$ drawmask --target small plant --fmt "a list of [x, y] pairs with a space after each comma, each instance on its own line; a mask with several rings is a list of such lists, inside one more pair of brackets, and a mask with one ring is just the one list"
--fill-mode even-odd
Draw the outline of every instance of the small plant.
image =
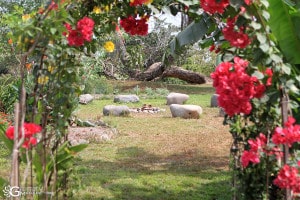
[[164, 88], [156, 88], [156, 93], [161, 96], [163, 96], [163, 97], [168, 95], [170, 92], [168, 89]]
[[139, 85], [137, 85], [134, 87], [132, 92], [137, 95], [141, 94], [140, 93], [140, 89]]
[[152, 88], [148, 87], [146, 87], [145, 90], [146, 95], [149, 96], [153, 96], [155, 94]]

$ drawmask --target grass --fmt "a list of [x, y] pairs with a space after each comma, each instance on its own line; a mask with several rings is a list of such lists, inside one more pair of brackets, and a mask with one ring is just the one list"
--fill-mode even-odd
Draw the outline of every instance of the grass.
[[[104, 105], [113, 104], [112, 95], [107, 98], [102, 98], [87, 105], [80, 105], [75, 114], [81, 119], [101, 119], [118, 130], [118, 135], [110, 141], [92, 143], [83, 151], [77, 155], [74, 170], [74, 177], [70, 183], [74, 194], [72, 200], [90, 199], [103, 200], [231, 200], [231, 177], [229, 169], [229, 150], [231, 142], [231, 137], [228, 131], [228, 127], [222, 125], [223, 118], [218, 116], [219, 109], [210, 107], [210, 98], [214, 91], [210, 85], [187, 85], [173, 86], [154, 83], [132, 82], [119, 82], [114, 85], [119, 88], [120, 93], [131, 93], [138, 83], [141, 94], [140, 102], [126, 104], [132, 108], [139, 107], [144, 104], [149, 104], [166, 110], [157, 114], [141, 113], [133, 113], [128, 117], [121, 117], [103, 116], [102, 111]], [[200, 119], [188, 119], [172, 118], [169, 108], [166, 104], [166, 100], [163, 96], [152, 98], [143, 95], [145, 88], [163, 88], [173, 92], [181, 92], [191, 95], [187, 104], [200, 105], [203, 109], [203, 113]], [[0, 155], [0, 174], [7, 176], [9, 167], [8, 155], [3, 151]]]
[[[137, 103], [126, 104], [131, 108], [140, 106], [144, 104], [148, 104], [165, 109], [167, 111], [156, 114], [135, 113], [127, 117], [102, 116], [102, 109], [104, 105], [115, 104], [111, 99], [94, 100], [91, 104], [80, 106], [76, 113], [80, 119], [94, 119], [99, 118], [118, 129], [119, 135], [111, 141], [96, 144], [92, 144], [79, 155], [76, 168], [76, 172], [84, 187], [76, 192], [75, 199], [106, 199], [115, 200], [119, 199], [142, 200], [171, 200], [175, 199], [194, 200], [231, 200], [230, 173], [228, 169], [229, 161], [229, 149], [231, 141], [231, 137], [226, 126], [222, 125], [222, 118], [218, 116], [218, 109], [209, 107], [212, 90], [202, 86], [197, 87], [198, 91], [191, 85], [193, 93], [185, 92], [191, 96], [186, 104], [200, 105], [203, 109], [203, 114], [200, 119], [192, 119], [188, 120], [177, 118], [172, 118], [164, 97], [158, 98], [146, 98]], [[125, 88], [125, 92], [131, 91], [136, 85], [135, 83]], [[142, 93], [143, 87], [139, 84]], [[174, 92], [184, 92], [179, 90]], [[148, 85], [144, 87], [152, 87]]]

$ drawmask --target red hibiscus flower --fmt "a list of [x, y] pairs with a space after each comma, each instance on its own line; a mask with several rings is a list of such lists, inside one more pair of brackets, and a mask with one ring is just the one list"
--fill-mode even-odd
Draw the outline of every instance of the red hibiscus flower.
[[[34, 135], [40, 132], [41, 132], [42, 129], [41, 126], [38, 125], [33, 123], [24, 123], [23, 130], [24, 128], [24, 142], [22, 146], [24, 148], [28, 148], [32, 145], [36, 145], [37, 143], [37, 139], [34, 137], [32, 136]], [[14, 139], [14, 126], [10, 126], [6, 131], [6, 137], [12, 140]], [[21, 132], [19, 135], [19, 139], [22, 137]]]
[[229, 0], [200, 0], [200, 4], [204, 11], [210, 14], [220, 13], [221, 15], [225, 10], [228, 5], [229, 7]]

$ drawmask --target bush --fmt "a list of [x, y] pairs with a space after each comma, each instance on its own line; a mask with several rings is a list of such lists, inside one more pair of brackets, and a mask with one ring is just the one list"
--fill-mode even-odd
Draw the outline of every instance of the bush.
[[98, 77], [97, 75], [93, 75], [87, 78], [89, 79], [86, 80], [84, 88], [83, 93], [98, 94], [109, 94], [113, 93], [113, 87], [110, 85], [105, 77]]
[[0, 111], [6, 113], [13, 113], [14, 109], [14, 103], [17, 101], [18, 97], [18, 90], [16, 86], [18, 83], [18, 81], [13, 76], [9, 75], [1, 75], [0, 78]]

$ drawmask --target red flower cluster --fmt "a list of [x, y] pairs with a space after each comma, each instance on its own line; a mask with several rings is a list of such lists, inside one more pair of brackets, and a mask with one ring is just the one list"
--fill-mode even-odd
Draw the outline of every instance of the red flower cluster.
[[245, 28], [240, 26], [238, 30], [235, 29], [235, 23], [237, 19], [237, 17], [235, 17], [232, 19], [228, 18], [227, 20], [227, 24], [226, 26], [222, 31], [225, 39], [230, 42], [230, 45], [234, 47], [243, 48], [247, 47], [251, 42], [247, 34], [244, 33]]
[[250, 101], [253, 98], [260, 98], [263, 94], [265, 90], [265, 86], [259, 82], [257, 78], [249, 76], [245, 71], [248, 65], [248, 61], [242, 59], [238, 57], [234, 57], [234, 63], [228, 62], [224, 62], [218, 65], [215, 72], [211, 74], [211, 78], [214, 80], [213, 85], [216, 89], [216, 93], [220, 95], [218, 99], [219, 106], [224, 109], [226, 113], [230, 116], [241, 113], [248, 114], [251, 112], [252, 108]]
[[278, 175], [276, 178], [273, 182], [273, 183], [282, 189], [288, 189], [292, 190], [293, 193], [300, 193], [300, 178], [298, 175], [298, 169], [295, 167], [290, 166], [286, 164], [281, 168]]
[[152, 1], [150, 0], [130, 0], [130, 6], [136, 6], [134, 7], [139, 6], [140, 6], [144, 4], [148, 4]]
[[71, 25], [67, 23], [66, 22], [65, 26], [68, 31], [68, 33], [65, 33], [63, 34], [67, 36], [68, 43], [70, 46], [74, 46], [78, 47], [84, 45], [85, 40], [86, 41], [90, 42], [92, 39], [94, 25], [94, 21], [91, 18], [85, 17], [80, 20], [77, 23], [76, 29], [72, 29]]
[[212, 52], [214, 51], [215, 53], [219, 53], [221, 49], [219, 49], [221, 48], [217, 46], [217, 48], [214, 44], [210, 46], [209, 51]]
[[[41, 132], [42, 129], [41, 126], [37, 125], [33, 123], [24, 123], [24, 127], [23, 125], [24, 131], [24, 142], [22, 146], [24, 148], [29, 148], [31, 144], [32, 145], [36, 145], [37, 144], [37, 140], [33, 135], [38, 133]], [[6, 134], [7, 138], [11, 139], [12, 141], [14, 138], [14, 128], [15, 127], [11, 126], [6, 130]], [[20, 139], [22, 135], [20, 133], [19, 137]]]
[[273, 72], [271, 68], [267, 68], [265, 72], [264, 71], [264, 75], [268, 76], [267, 77], [266, 84], [266, 86], [271, 86], [272, 84], [272, 82]]
[[241, 162], [243, 167], [247, 167], [249, 164], [251, 162], [255, 164], [260, 163], [259, 152], [263, 150], [263, 149], [266, 145], [267, 140], [264, 134], [260, 133], [260, 135], [255, 139], [250, 139], [248, 142], [249, 146], [250, 144], [250, 149], [249, 151], [245, 150], [242, 155], [241, 158]]
[[229, 7], [229, 0], [200, 0], [200, 4], [204, 11], [210, 14], [220, 13], [221, 15], [225, 10], [228, 5]]
[[148, 25], [147, 20], [148, 22], [148, 16], [140, 18], [141, 19], [134, 18], [133, 16], [129, 16], [129, 17], [121, 19], [120, 22], [120, 26], [123, 27], [124, 30], [131, 35], [139, 35], [143, 36], [148, 34]]
[[245, 150], [242, 155], [241, 158], [241, 163], [243, 167], [247, 167], [251, 161], [254, 164], [256, 164], [260, 162], [260, 155], [262, 151], [268, 155], [274, 155], [278, 158], [276, 159], [281, 159], [281, 158], [283, 155], [279, 148], [276, 146], [272, 147], [272, 149], [267, 149], [267, 139], [264, 134], [260, 133], [258, 137], [257, 138], [248, 140], [248, 144], [250, 145], [250, 149], [249, 151]]
[[296, 121], [295, 120], [293, 117], [289, 116], [287, 121], [284, 125], [286, 126], [284, 128], [278, 127], [275, 130], [273, 134], [272, 139], [273, 143], [278, 145], [279, 144], [287, 144], [290, 148], [294, 142], [300, 142], [300, 125], [294, 125]]
[[243, 167], [247, 167], [251, 161], [254, 164], [256, 164], [260, 162], [259, 155], [256, 153], [252, 151], [249, 151], [245, 150], [242, 155], [241, 158], [241, 162]]
[[245, 4], [249, 5], [252, 4], [252, 0], [244, 0]]

